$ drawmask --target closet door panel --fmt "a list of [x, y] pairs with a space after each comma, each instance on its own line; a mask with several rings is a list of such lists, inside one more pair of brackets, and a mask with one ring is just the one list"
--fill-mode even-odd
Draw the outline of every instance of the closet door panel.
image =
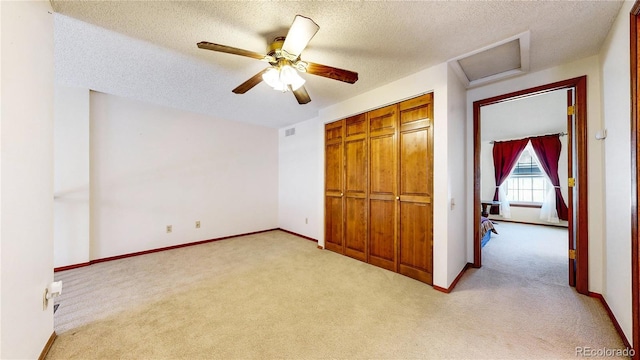
[[394, 147], [395, 135], [391, 134], [370, 139], [370, 156], [371, 160], [370, 179], [370, 195], [387, 195], [391, 196], [395, 195], [396, 176], [395, 175], [395, 164], [396, 164]]
[[432, 165], [433, 161], [432, 126], [432, 95], [429, 94], [400, 103], [399, 158], [400, 177], [399, 184], [399, 272], [403, 274], [427, 283], [432, 284], [433, 261], [432, 230], [433, 217], [432, 202]]
[[366, 159], [367, 153], [366, 148], [366, 139], [347, 141], [345, 144], [346, 164], [345, 168], [346, 174], [346, 191], [347, 195], [359, 195], [364, 196], [366, 193]]
[[343, 161], [344, 157], [344, 121], [339, 121], [325, 125], [325, 248], [344, 254], [344, 203], [343, 199], [344, 183], [344, 165]]
[[325, 248], [339, 253], [343, 253], [343, 207], [342, 198], [340, 197], [327, 196], [325, 199]]
[[430, 196], [430, 190], [431, 186], [429, 177], [430, 171], [429, 161], [430, 155], [428, 150], [429, 146], [429, 135], [427, 129], [418, 130], [400, 133], [400, 194], [404, 196], [407, 195]]
[[326, 146], [325, 154], [326, 180], [325, 186], [327, 192], [335, 192], [339, 193], [342, 192], [342, 154], [343, 146], [341, 142], [337, 144], [331, 144]]
[[397, 272], [397, 243], [396, 239], [397, 213], [397, 140], [397, 104], [369, 112], [369, 210], [369, 250], [368, 259], [369, 263]]
[[370, 134], [376, 136], [380, 134], [387, 133], [394, 133], [397, 126], [397, 105], [391, 105], [386, 107], [375, 110], [369, 112], [369, 128]]
[[346, 119], [346, 138], [351, 139], [355, 136], [366, 136], [367, 123], [366, 122], [366, 114], [360, 114]]
[[346, 212], [345, 233], [345, 255], [358, 259], [362, 261], [366, 261], [367, 220], [366, 217], [366, 200], [363, 198], [347, 197], [345, 201]]
[[346, 125], [345, 152], [345, 255], [358, 259], [366, 262], [367, 226], [366, 206], [367, 186], [367, 131], [366, 114], [361, 114], [345, 120]]
[[431, 204], [405, 202], [401, 202], [400, 209], [401, 218], [400, 237], [399, 263], [400, 273], [427, 283], [432, 283], [432, 265], [433, 261], [431, 236], [432, 232], [432, 218], [430, 215], [432, 211]]
[[369, 258], [369, 263], [389, 270], [396, 271], [395, 256], [395, 242], [392, 237], [395, 233], [395, 201], [375, 200], [370, 200], [369, 204], [370, 208], [370, 217]]
[[425, 94], [425, 95], [404, 101], [399, 104], [400, 110], [400, 124], [404, 131], [414, 128], [426, 127], [432, 118], [433, 110], [432, 103], [433, 105], [433, 94]]

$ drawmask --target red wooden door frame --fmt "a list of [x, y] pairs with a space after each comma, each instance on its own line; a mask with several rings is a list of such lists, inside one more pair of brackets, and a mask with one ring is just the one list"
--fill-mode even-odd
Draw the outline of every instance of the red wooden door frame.
[[[568, 153], [568, 178], [574, 177], [576, 159], [574, 155], [575, 151], [574, 131], [575, 125], [575, 114], [568, 112], [567, 115], [567, 129], [568, 147], [567, 145]], [[569, 252], [576, 249], [576, 225], [574, 215], [574, 211], [568, 211], [568, 246]], [[569, 286], [576, 287], [576, 261], [569, 256], [568, 266]], [[569, 209], [575, 208], [575, 204], [574, 200], [576, 196], [575, 191], [575, 187], [570, 187], [568, 190], [568, 199]], [[569, 88], [567, 91], [567, 108], [575, 105], [575, 92], [573, 88]]]
[[640, 252], [639, 239], [640, 217], [638, 203], [639, 203], [640, 185], [638, 178], [640, 175], [640, 119], [638, 105], [639, 88], [638, 67], [640, 66], [639, 55], [638, 39], [640, 32], [640, 1], [636, 1], [630, 13], [630, 60], [631, 66], [630, 71], [631, 77], [630, 81], [631, 87], [631, 185], [632, 196], [631, 213], [632, 219], [631, 223], [632, 273], [632, 342], [635, 353], [633, 357], [634, 360], [640, 360]]
[[588, 234], [587, 163], [587, 96], [586, 75], [575, 78], [561, 81], [476, 101], [473, 103], [474, 171], [474, 267], [481, 267], [481, 247], [479, 223], [481, 209], [480, 190], [480, 137], [481, 111], [482, 107], [507, 101], [562, 89], [574, 89], [575, 93], [575, 136], [576, 146], [577, 168], [573, 171], [576, 179], [577, 195], [573, 204], [569, 204], [570, 211], [573, 211], [576, 234], [576, 289], [579, 293], [588, 295]]

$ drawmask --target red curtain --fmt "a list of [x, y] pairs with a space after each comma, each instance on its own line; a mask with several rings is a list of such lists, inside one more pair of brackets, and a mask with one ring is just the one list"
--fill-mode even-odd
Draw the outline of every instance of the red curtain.
[[[511, 171], [517, 162], [520, 155], [528, 143], [529, 139], [521, 139], [519, 140], [515, 140], [500, 142], [494, 142], [493, 152], [496, 188], [493, 200], [498, 202], [499, 198], [499, 191], [498, 187], [507, 179]], [[492, 214], [499, 214], [499, 206], [492, 206], [490, 212]]]
[[568, 208], [561, 194], [558, 171], [558, 165], [561, 149], [561, 143], [558, 135], [546, 135], [548, 136], [535, 137], [530, 139], [534, 150], [543, 168], [555, 189], [556, 199], [556, 208], [559, 220], [568, 220]]

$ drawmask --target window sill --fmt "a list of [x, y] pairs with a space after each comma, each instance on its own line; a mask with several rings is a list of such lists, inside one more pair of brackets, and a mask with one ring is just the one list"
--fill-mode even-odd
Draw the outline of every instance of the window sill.
[[534, 208], [541, 208], [542, 206], [542, 204], [530, 203], [516, 203], [512, 202], [508, 204], [512, 207]]

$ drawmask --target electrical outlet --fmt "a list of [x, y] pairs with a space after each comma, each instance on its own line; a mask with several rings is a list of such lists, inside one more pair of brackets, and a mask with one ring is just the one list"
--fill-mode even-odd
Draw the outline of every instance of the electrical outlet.
[[166, 233], [171, 233], [172, 231], [172, 225], [167, 225], [166, 228]]
[[202, 226], [201, 225], [200, 221], [196, 221], [195, 224], [195, 228], [198, 229]]

